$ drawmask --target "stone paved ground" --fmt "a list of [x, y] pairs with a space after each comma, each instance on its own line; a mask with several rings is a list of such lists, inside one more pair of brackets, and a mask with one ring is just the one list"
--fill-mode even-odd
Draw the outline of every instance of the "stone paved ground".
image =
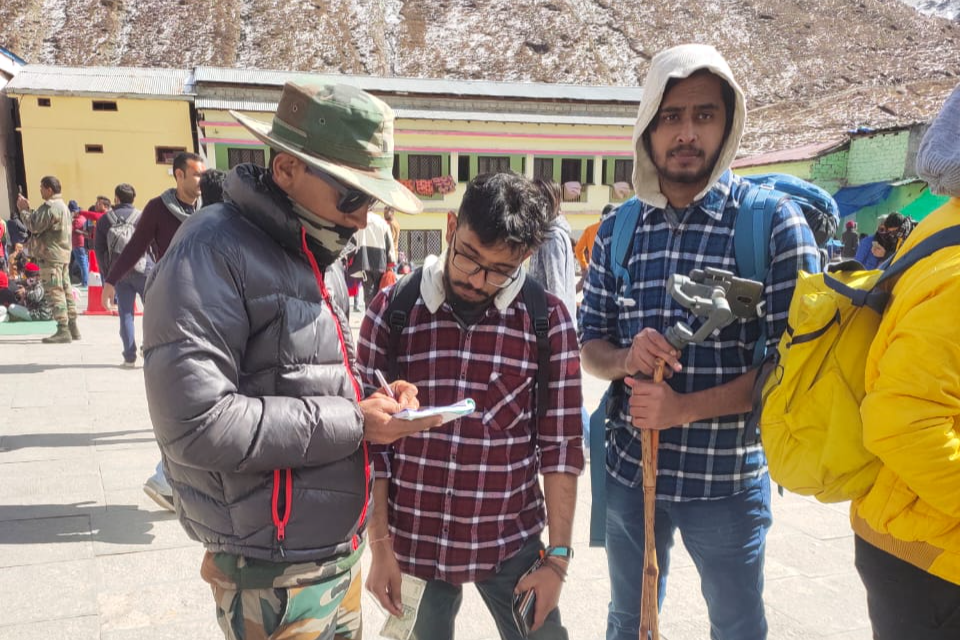
[[[187, 539], [175, 518], [161, 510], [142, 493], [141, 485], [158, 460], [144, 397], [142, 370], [122, 369], [116, 317], [85, 317], [80, 320], [84, 339], [71, 345], [41, 345], [40, 336], [0, 337], [0, 486], [0, 640], [67, 638], [74, 640], [194, 639], [215, 640], [219, 637], [208, 589], [198, 576], [201, 547]], [[768, 539], [766, 600], [772, 640], [806, 639], [863, 640], [870, 638], [863, 590], [854, 569], [852, 539], [844, 506], [823, 506], [804, 498], [774, 497], [775, 524]], [[589, 478], [582, 477], [574, 539], [577, 555], [561, 600], [561, 610], [573, 640], [602, 639], [608, 591], [604, 551], [588, 548]], [[679, 542], [675, 550], [661, 629], [665, 640], [707, 640], [710, 631], [694, 568]], [[459, 640], [493, 640], [496, 631], [476, 592], [468, 587], [457, 628]], [[366, 595], [364, 609], [368, 637], [376, 637], [384, 616]], [[586, 379], [588, 403], [596, 404], [603, 389], [602, 382]]]

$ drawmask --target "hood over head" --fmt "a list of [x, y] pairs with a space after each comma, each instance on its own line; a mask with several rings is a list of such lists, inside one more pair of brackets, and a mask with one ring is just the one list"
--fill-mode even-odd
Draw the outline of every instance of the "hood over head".
[[728, 64], [713, 46], [697, 44], [685, 44], [658, 53], [653, 59], [643, 87], [643, 94], [633, 135], [635, 155], [633, 183], [638, 200], [661, 209], [667, 207], [667, 197], [661, 192], [658, 172], [644, 145], [643, 134], [658, 113], [668, 82], [672, 79], [685, 79], [700, 70], [708, 70], [729, 84], [735, 94], [735, 106], [731, 128], [724, 143], [706, 187], [695, 197], [695, 201], [700, 199], [714, 186], [736, 157], [745, 125], [746, 109], [744, 93], [735, 80]]

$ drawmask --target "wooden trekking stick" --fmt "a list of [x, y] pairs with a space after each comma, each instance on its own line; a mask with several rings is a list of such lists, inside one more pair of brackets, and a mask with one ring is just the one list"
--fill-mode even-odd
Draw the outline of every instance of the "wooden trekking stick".
[[[644, 509], [644, 566], [643, 570], [640, 624], [640, 640], [659, 640], [658, 599], [659, 568], [656, 554], [655, 523], [657, 466], [659, 439], [659, 431], [651, 429], [641, 429], [641, 436]], [[656, 361], [653, 381], [659, 384], [663, 380], [665, 362], [659, 357]]]

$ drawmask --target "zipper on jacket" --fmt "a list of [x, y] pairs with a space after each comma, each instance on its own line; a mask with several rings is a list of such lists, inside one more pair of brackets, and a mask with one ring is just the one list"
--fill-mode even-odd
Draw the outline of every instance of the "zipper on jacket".
[[[353, 386], [358, 404], [362, 400], [363, 396], [360, 384], [354, 376], [350, 363], [345, 340], [339, 318], [334, 309], [321, 272], [314, 256], [308, 247], [306, 230], [301, 227], [301, 235], [302, 249], [308, 260], [313, 272], [323, 300], [334, 318], [341, 352], [348, 377]], [[358, 522], [358, 527], [364, 526], [370, 495], [370, 469], [368, 443], [364, 438], [362, 445], [364, 460], [365, 492], [364, 492], [363, 505]], [[356, 536], [352, 544], [359, 545], [359, 541]]]
[[281, 557], [285, 557], [284, 543], [286, 532], [286, 527], [289, 522], [292, 506], [292, 469], [275, 469], [274, 474], [274, 479], [272, 497], [272, 511], [273, 523], [277, 531], [276, 536]]

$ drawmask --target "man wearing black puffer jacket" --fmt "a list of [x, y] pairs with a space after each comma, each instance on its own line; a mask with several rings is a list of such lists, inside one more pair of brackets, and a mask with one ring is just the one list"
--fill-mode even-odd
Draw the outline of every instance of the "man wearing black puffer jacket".
[[365, 397], [356, 372], [354, 346], [346, 315], [348, 301], [339, 256], [351, 235], [366, 224], [367, 210], [377, 199], [404, 212], [419, 213], [420, 201], [393, 179], [393, 113], [385, 103], [357, 89], [341, 85], [302, 86], [286, 84], [272, 125], [232, 114], [272, 150], [269, 169], [240, 164], [225, 178], [223, 202], [185, 221], [148, 282], [149, 298], [159, 301], [144, 320], [144, 370], [149, 408], [179, 518], [188, 534], [206, 545], [201, 574], [211, 585], [218, 608], [218, 620], [227, 640], [294, 635], [298, 638], [360, 638], [360, 564], [370, 503], [371, 481], [366, 442], [385, 443], [439, 424], [439, 418], [403, 422], [391, 415], [417, 404], [415, 386], [402, 381], [392, 384], [395, 400], [379, 391]]

